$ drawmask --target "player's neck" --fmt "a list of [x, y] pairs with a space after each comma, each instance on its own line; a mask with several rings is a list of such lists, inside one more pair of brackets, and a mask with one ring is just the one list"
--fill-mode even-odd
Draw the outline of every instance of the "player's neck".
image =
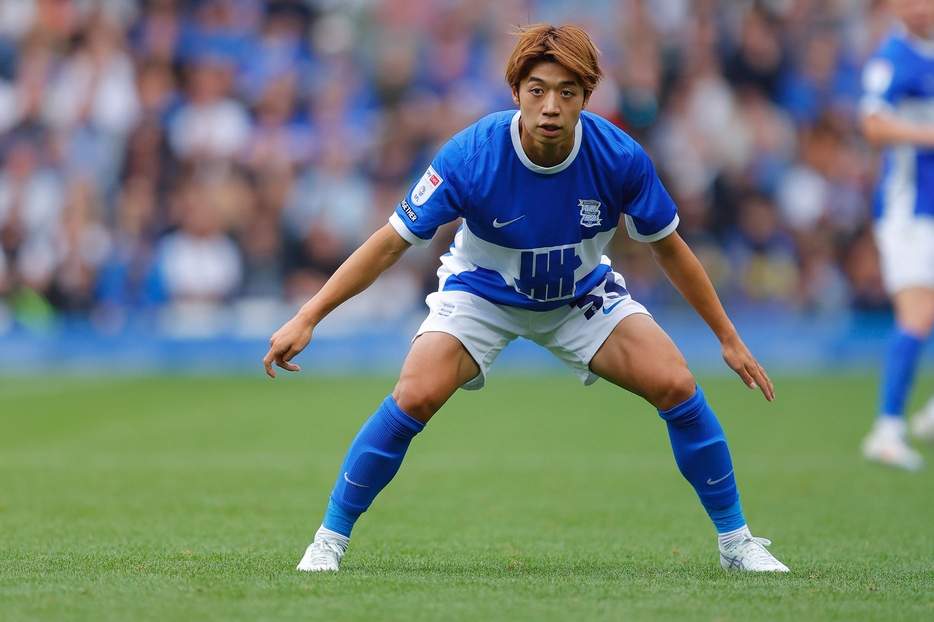
[[549, 144], [541, 143], [532, 138], [520, 122], [518, 127], [520, 140], [523, 150], [531, 162], [539, 166], [548, 168], [559, 165], [567, 159], [573, 150], [575, 142], [575, 135], [574, 131], [566, 140], [559, 143]]

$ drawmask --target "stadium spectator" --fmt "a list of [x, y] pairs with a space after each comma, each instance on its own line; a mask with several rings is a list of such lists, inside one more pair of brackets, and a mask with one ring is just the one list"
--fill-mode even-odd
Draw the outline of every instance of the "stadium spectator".
[[792, 117], [798, 125], [811, 126], [830, 113], [841, 114], [852, 120], [855, 115], [855, 105], [859, 95], [858, 70], [842, 49], [838, 31], [829, 25], [812, 26], [797, 45], [798, 56], [790, 66], [778, 87], [777, 101]]
[[793, 239], [782, 226], [775, 207], [768, 197], [751, 191], [739, 202], [739, 213], [736, 226], [726, 237], [725, 250], [730, 262], [732, 276], [731, 283], [736, 289], [731, 293], [735, 297], [751, 302], [780, 302], [791, 303], [798, 285], [798, 267], [796, 249]]
[[158, 282], [146, 280], [151, 268], [156, 237], [161, 229], [154, 179], [138, 174], [126, 180], [116, 201], [116, 215], [110, 252], [101, 265], [98, 278], [98, 301], [109, 330], [119, 330], [125, 323], [128, 310], [142, 307], [149, 301], [162, 299], [161, 293], [152, 292], [148, 288], [157, 286]]
[[186, 99], [170, 119], [168, 126], [168, 140], [174, 156], [185, 163], [227, 166], [245, 145], [251, 130], [251, 121], [245, 105], [230, 95], [235, 69], [231, 61], [203, 55], [187, 65], [186, 78]]
[[156, 246], [152, 279], [160, 287], [156, 292], [164, 301], [204, 303], [210, 305], [230, 300], [242, 287], [243, 268], [241, 252], [227, 233], [227, 224], [217, 193], [221, 188], [193, 179], [183, 183], [174, 196], [180, 228], [162, 238]]
[[56, 307], [71, 314], [87, 315], [95, 308], [98, 283], [98, 272], [111, 251], [111, 232], [103, 223], [103, 209], [99, 191], [93, 178], [75, 178], [68, 187], [61, 225], [55, 239], [57, 263], [49, 291], [49, 301]]
[[752, 8], [736, 10], [742, 15], [742, 26], [737, 40], [729, 36], [724, 38], [724, 76], [734, 86], [750, 85], [768, 94], [771, 98], [775, 98], [787, 67], [788, 61], [779, 21], [762, 3], [752, 3]]
[[58, 134], [63, 150], [63, 167], [67, 175], [93, 175], [97, 185], [106, 196], [115, 193], [125, 151], [126, 137], [140, 118], [140, 104], [133, 61], [124, 50], [124, 36], [118, 25], [110, 21], [102, 14], [97, 14], [88, 23], [82, 37], [58, 69], [49, 87], [46, 103], [46, 117], [52, 129]]
[[287, 292], [290, 300], [306, 300], [317, 292], [324, 283], [352, 252], [375, 228], [373, 217], [374, 195], [369, 181], [355, 166], [339, 137], [332, 137], [324, 146], [319, 164], [306, 170], [296, 181], [282, 215], [286, 239]]
[[312, 16], [309, 6], [303, 2], [278, 0], [266, 3], [265, 14], [261, 31], [256, 37], [251, 36], [238, 78], [238, 91], [247, 102], [256, 102], [267, 92], [270, 82], [288, 80], [292, 83], [310, 81], [314, 73], [314, 61], [305, 36], [310, 24]]
[[134, 54], [138, 62], [152, 62], [170, 65], [177, 60], [179, 43], [183, 24], [183, 15], [179, 10], [179, 0], [146, 0], [143, 10], [137, 22], [130, 30], [129, 36]]
[[308, 121], [298, 119], [295, 104], [297, 99], [294, 76], [286, 75], [267, 83], [254, 108], [254, 124], [241, 152], [240, 157], [243, 165], [258, 175], [268, 175], [292, 174], [299, 168], [308, 164], [317, 156], [317, 137]]
[[59, 260], [55, 240], [60, 228], [65, 199], [65, 191], [61, 174], [47, 163], [44, 135], [21, 134], [9, 137], [3, 153], [3, 166], [0, 170], [0, 243], [5, 251], [13, 285], [26, 287], [42, 295], [47, 295]]
[[[592, 98], [591, 109], [630, 132], [651, 151], [661, 177], [685, 207], [684, 234], [715, 275], [735, 243], [741, 213], [739, 197], [757, 193], [779, 208], [780, 225], [793, 231], [794, 294], [762, 297], [755, 287], [714, 279], [728, 305], [758, 300], [790, 311], [822, 305], [805, 293], [818, 274], [843, 276], [849, 300], [857, 307], [880, 308], [866, 259], [869, 184], [874, 174], [855, 117], [854, 68], [868, 57], [891, 20], [886, 3], [755, 2], [626, 0], [583, 3], [560, 0], [445, 2], [439, 0], [321, 3], [302, 0], [120, 0], [64, 1], [8, 0], [0, 3], [0, 152], [22, 135], [38, 136], [38, 168], [62, 207], [73, 178], [92, 178], [101, 224], [120, 248], [124, 202], [151, 205], [151, 216], [131, 248], [150, 249], [178, 224], [169, 212], [174, 190], [193, 174], [235, 183], [239, 215], [229, 231], [243, 251], [258, 252], [263, 291], [281, 291], [284, 305], [297, 275], [288, 228], [274, 235], [269, 224], [279, 221], [298, 180], [306, 187], [320, 169], [327, 145], [339, 141], [350, 170], [373, 199], [369, 218], [378, 220], [428, 164], [428, 159], [456, 130], [489, 112], [511, 106], [498, 74], [511, 49], [507, 26], [547, 17], [587, 25], [604, 44], [603, 64], [610, 74]], [[633, 284], [647, 301], [678, 304], [664, 278], [633, 249], [620, 244], [617, 259], [633, 262]], [[8, 283], [21, 282], [20, 243], [4, 246]], [[438, 266], [426, 258], [405, 257], [404, 266], [427, 284]], [[59, 208], [54, 228], [64, 230], [66, 210]], [[246, 222], [254, 222], [261, 243], [253, 244]], [[148, 297], [133, 294], [123, 304], [139, 305]], [[439, 233], [437, 245], [446, 245], [454, 229]], [[132, 251], [133, 265], [150, 253]], [[93, 294], [107, 305], [106, 287]], [[761, 211], [766, 229], [773, 217]]]

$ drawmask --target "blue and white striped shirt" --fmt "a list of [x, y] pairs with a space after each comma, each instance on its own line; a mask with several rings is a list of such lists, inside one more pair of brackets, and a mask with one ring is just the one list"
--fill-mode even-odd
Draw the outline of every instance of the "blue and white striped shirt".
[[677, 210], [644, 150], [627, 134], [600, 117], [583, 111], [575, 132], [575, 144], [566, 161], [548, 169], [530, 162], [519, 140], [519, 112], [507, 111], [491, 114], [454, 136], [440, 151], [423, 177], [417, 182], [389, 219], [398, 234], [414, 245], [427, 246], [441, 224], [463, 219], [449, 252], [442, 256], [441, 289], [468, 291], [497, 304], [545, 312], [576, 301], [597, 285], [611, 268], [604, 251], [623, 217], [630, 236], [638, 241], [654, 241], [668, 236], [678, 225]]
[[[863, 94], [860, 104], [861, 115], [868, 116], [879, 112], [893, 115], [902, 120], [934, 124], [934, 41], [918, 39], [901, 28], [887, 36], [863, 70]], [[920, 215], [934, 217], [934, 149], [920, 147], [906, 142], [889, 146], [883, 151], [881, 172], [875, 195], [874, 214], [875, 219], [905, 219]]]

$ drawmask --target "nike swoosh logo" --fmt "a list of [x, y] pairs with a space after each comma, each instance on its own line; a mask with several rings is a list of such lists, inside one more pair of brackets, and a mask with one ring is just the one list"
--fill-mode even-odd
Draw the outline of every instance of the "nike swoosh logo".
[[609, 314], [615, 307], [623, 302], [623, 300], [621, 299], [615, 302], [611, 305], [607, 307], [603, 307], [603, 313], [605, 314]]
[[524, 218], [524, 214], [509, 221], [503, 222], [499, 222], [498, 219], [494, 219], [493, 224], [492, 222], [494, 228], [501, 228], [513, 223], [523, 218]]
[[351, 484], [353, 486], [360, 488], [368, 488], [371, 486], [368, 486], [356, 483], [349, 479], [348, 474], [346, 471], [343, 476], [343, 477], [347, 483]]
[[708, 478], [707, 483], [709, 485], [716, 485], [716, 484], [721, 482], [731, 475], [734, 471], [732, 470], [724, 476], [716, 480], [712, 480]]

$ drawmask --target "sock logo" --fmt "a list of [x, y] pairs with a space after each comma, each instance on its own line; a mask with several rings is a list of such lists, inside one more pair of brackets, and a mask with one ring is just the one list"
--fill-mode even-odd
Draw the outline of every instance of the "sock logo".
[[369, 488], [370, 486], [363, 485], [355, 482], [349, 479], [348, 474], [346, 471], [343, 475], [344, 480], [348, 483], [355, 487], [360, 488]]
[[[732, 468], [731, 471], [722, 477], [716, 480], [712, 480], [708, 477], [707, 484], [712, 486], [723, 481], [733, 473], [733, 472]], [[345, 477], [346, 479], [346, 475], [345, 473]]]

